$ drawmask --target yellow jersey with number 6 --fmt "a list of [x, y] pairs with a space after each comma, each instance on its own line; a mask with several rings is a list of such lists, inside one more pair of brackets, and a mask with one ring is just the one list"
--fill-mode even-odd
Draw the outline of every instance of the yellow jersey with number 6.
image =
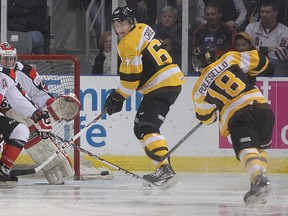
[[183, 74], [178, 66], [164, 47], [161, 41], [155, 37], [155, 32], [150, 26], [140, 23], [142, 24], [136, 24], [135, 28], [130, 31], [119, 43], [117, 47], [118, 48], [118, 52], [121, 62], [119, 69], [120, 79], [120, 83], [117, 90], [124, 98], [128, 98], [135, 90], [144, 94], [147, 94], [155, 90], [165, 91], [165, 87], [177, 86], [181, 85], [186, 81]]

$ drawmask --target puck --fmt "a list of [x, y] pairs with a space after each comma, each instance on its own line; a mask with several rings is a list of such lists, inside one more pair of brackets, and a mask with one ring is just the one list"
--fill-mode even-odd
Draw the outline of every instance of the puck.
[[103, 176], [109, 175], [109, 171], [105, 170], [103, 171], [102, 172], [101, 170], [100, 175]]

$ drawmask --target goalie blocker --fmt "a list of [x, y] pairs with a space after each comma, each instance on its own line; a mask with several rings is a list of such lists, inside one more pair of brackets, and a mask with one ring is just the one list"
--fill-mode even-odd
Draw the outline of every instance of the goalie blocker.
[[[27, 152], [35, 162], [38, 166], [41, 164], [55, 152], [62, 148], [58, 146], [58, 145], [53, 138], [43, 139], [39, 133], [37, 127], [39, 126], [30, 119], [28, 119], [15, 112], [15, 109], [10, 109], [4, 114], [9, 117], [13, 118], [25, 124], [29, 127], [30, 132], [30, 136], [25, 148]], [[72, 120], [79, 114], [80, 110], [80, 103], [73, 93], [67, 95], [62, 95], [55, 99], [53, 103], [48, 106], [47, 109], [49, 113], [53, 120], [57, 121], [61, 121], [63, 118], [67, 121]], [[67, 179], [74, 175], [74, 170], [71, 162], [67, 155], [62, 151], [49, 163], [42, 170], [48, 180], [49, 184], [62, 184]]]

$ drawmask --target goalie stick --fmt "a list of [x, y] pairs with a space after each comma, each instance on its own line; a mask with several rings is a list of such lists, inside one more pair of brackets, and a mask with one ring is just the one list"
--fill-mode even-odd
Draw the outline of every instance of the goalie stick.
[[84, 153], [115, 169], [116, 170], [121, 172], [131, 177], [142, 180], [147, 186], [164, 190], [169, 188], [178, 183], [178, 178], [176, 178], [176, 176], [163, 185], [158, 185], [151, 182], [138, 175], [123, 168], [122, 168], [115, 164], [82, 148], [74, 143], [74, 141], [78, 139], [82, 133], [88, 129], [92, 124], [97, 122], [100, 119], [106, 114], [107, 110], [105, 109], [104, 111], [91, 122], [87, 125], [70, 140], [72, 141], [66, 141], [62, 138], [53, 134], [54, 133], [50, 133], [50, 136], [55, 138], [59, 140], [65, 144], [61, 146], [61, 149], [60, 149], [53, 154], [45, 161], [40, 165], [37, 167], [32, 169], [18, 170], [12, 170], [10, 173], [11, 175], [16, 176], [26, 175], [33, 174], [37, 173], [39, 171], [53, 159], [62, 151], [64, 150], [70, 145], [74, 148], [75, 148]]
[[25, 175], [34, 174], [41, 170], [44, 167], [51, 161], [62, 151], [68, 147], [72, 143], [76, 146], [74, 143], [91, 125], [95, 123], [99, 120], [106, 114], [107, 110], [106, 109], [94, 119], [75, 135], [74, 136], [71, 140], [72, 141], [65, 142], [63, 146], [58, 150], [55, 152], [41, 164], [38, 166], [32, 169], [18, 170], [12, 170], [10, 173], [11, 176], [16, 176]]

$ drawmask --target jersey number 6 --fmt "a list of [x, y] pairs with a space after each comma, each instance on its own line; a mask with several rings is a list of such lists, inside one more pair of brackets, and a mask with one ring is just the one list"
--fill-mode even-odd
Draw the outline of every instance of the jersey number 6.
[[168, 52], [164, 49], [159, 47], [163, 44], [158, 40], [157, 39], [153, 39], [149, 44], [147, 48], [148, 50], [151, 54], [159, 66], [163, 66], [161, 65], [172, 63], [172, 58]]

